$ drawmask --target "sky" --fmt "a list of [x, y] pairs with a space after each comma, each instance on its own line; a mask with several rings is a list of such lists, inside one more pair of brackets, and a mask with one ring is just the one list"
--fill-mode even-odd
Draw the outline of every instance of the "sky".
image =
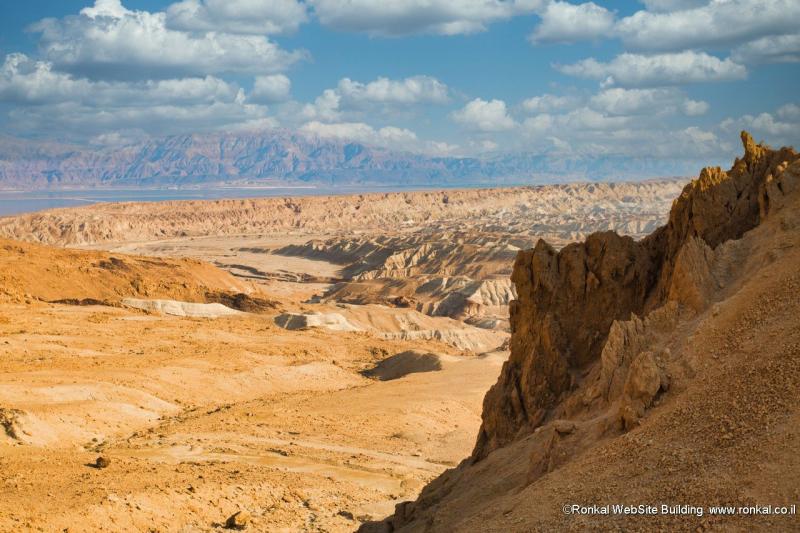
[[280, 128], [326, 138], [342, 138], [432, 155], [481, 156], [512, 153], [681, 158], [713, 157], [721, 160], [739, 152], [738, 133], [742, 128], [772, 145], [800, 144], [800, 0], [630, 0], [578, 3], [555, 0], [30, 0], [18, 2], [3, 1], [0, 23], [0, 132], [21, 137], [42, 138], [114, 147], [156, 136], [211, 131], [265, 131]]

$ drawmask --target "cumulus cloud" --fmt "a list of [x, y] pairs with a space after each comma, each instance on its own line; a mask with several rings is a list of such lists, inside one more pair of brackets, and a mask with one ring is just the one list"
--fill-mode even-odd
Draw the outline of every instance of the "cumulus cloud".
[[281, 71], [307, 55], [301, 51], [285, 51], [263, 36], [230, 34], [217, 32], [195, 33], [171, 30], [166, 25], [166, 14], [162, 12], [132, 11], [123, 7], [119, 0], [97, 0], [93, 7], [83, 9], [79, 15], [59, 19], [47, 18], [33, 25], [31, 29], [40, 34], [40, 48], [46, 59], [61, 69], [93, 77], [112, 78], [149, 78], [230, 73], [271, 73]]
[[691, 98], [678, 88], [626, 88], [614, 87], [599, 90], [596, 94], [579, 99], [575, 98], [572, 106], [537, 105], [535, 114], [524, 119], [515, 132], [529, 150], [534, 149], [549, 153], [567, 153], [571, 154], [641, 156], [693, 158], [712, 155], [717, 157], [725, 146], [714, 131], [689, 125], [686, 118], [707, 112], [708, 103]]
[[743, 63], [779, 63], [800, 62], [800, 34], [794, 34], [792, 35], [771, 36], [758, 39], [734, 48], [730, 57], [735, 61]]
[[589, 106], [594, 109], [612, 115], [675, 114], [679, 111], [689, 116], [695, 116], [703, 114], [709, 109], [706, 102], [693, 100], [689, 98], [679, 90], [672, 88], [648, 89], [636, 89], [610, 88], [602, 91], [591, 98]]
[[257, 35], [290, 33], [296, 31], [299, 26], [308, 20], [306, 6], [296, 0], [184, 0], [169, 6], [166, 12], [166, 24], [168, 28], [186, 31], [214, 31]]
[[9, 54], [0, 68], [0, 100], [26, 104], [41, 104], [63, 102], [78, 102], [95, 106], [136, 106], [167, 104], [195, 104], [225, 101], [230, 102], [244, 101], [243, 91], [237, 87], [213, 76], [194, 78], [159, 80], [149, 80], [140, 82], [96, 81], [75, 77], [71, 74], [55, 71], [49, 62], [32, 60], [23, 54]]
[[615, 85], [630, 87], [662, 86], [744, 79], [747, 74], [746, 68], [728, 58], [723, 59], [701, 52], [685, 51], [679, 53], [644, 55], [623, 53], [606, 64], [591, 58], [569, 65], [556, 65], [557, 70], [565, 74], [585, 78], [601, 80], [606, 86]]
[[787, 104], [780, 107], [777, 111], [777, 116], [784, 120], [791, 121], [800, 122], [800, 105], [794, 104]]
[[416, 76], [398, 80], [392, 80], [384, 77], [380, 77], [374, 81], [364, 84], [347, 78], [341, 79], [336, 90], [347, 101], [357, 104], [363, 102], [402, 104], [433, 103], [446, 103], [449, 99], [447, 86], [436, 79], [428, 76]]
[[67, 102], [47, 105], [15, 108], [9, 114], [17, 129], [23, 131], [46, 131], [56, 134], [68, 133], [71, 138], [77, 139], [81, 136], [93, 136], [121, 130], [140, 130], [152, 135], [160, 135], [213, 130], [241, 124], [247, 121], [266, 117], [267, 109], [262, 106], [248, 105], [238, 101], [230, 102], [217, 101], [209, 104], [172, 104], [107, 107], [97, 107], [75, 102]]
[[271, 103], [284, 101], [289, 98], [291, 89], [291, 82], [289, 78], [282, 74], [277, 74], [266, 76], [257, 76], [254, 81], [253, 89], [250, 94], [250, 100], [256, 102]]
[[774, 111], [743, 115], [736, 118], [729, 118], [714, 126], [702, 127], [695, 125], [680, 126], [661, 115], [650, 114], [636, 115], [613, 115], [605, 111], [591, 107], [593, 98], [588, 105], [562, 114], [545, 113], [530, 117], [523, 122], [518, 131], [529, 147], [551, 152], [560, 146], [568, 148], [568, 153], [575, 154], [642, 156], [673, 158], [702, 158], [708, 163], [721, 162], [738, 153], [739, 145], [730, 140], [738, 138], [738, 133], [743, 129], [750, 131], [757, 138], [775, 146], [800, 145], [800, 105], [793, 103], [785, 104]]
[[703, 101], [698, 101], [689, 99], [685, 99], [681, 104], [681, 108], [684, 114], [688, 116], [697, 116], [704, 115], [708, 110], [710, 106], [707, 102]]
[[381, 76], [372, 82], [364, 83], [345, 78], [341, 79], [335, 88], [326, 90], [312, 103], [306, 104], [301, 112], [302, 116], [307, 120], [341, 121], [345, 114], [369, 111], [390, 111], [411, 105], [424, 104], [446, 104], [449, 100], [449, 91], [446, 85], [434, 78], [427, 76], [415, 76], [395, 81]]
[[305, 119], [309, 120], [314, 119], [318, 119], [328, 121], [336, 121], [340, 120], [342, 113], [339, 107], [341, 99], [340, 95], [334, 89], [327, 89], [312, 103], [306, 104], [301, 111], [301, 116]]
[[535, 29], [528, 39], [535, 43], [569, 43], [584, 40], [591, 40], [610, 35], [614, 25], [614, 13], [592, 2], [577, 4], [559, 1], [549, 3], [540, 14], [541, 22]]
[[800, 144], [800, 107], [796, 104], [787, 104], [772, 113], [764, 112], [757, 114], [746, 114], [737, 118], [730, 118], [723, 121], [720, 125], [721, 130], [732, 136], [742, 129], [747, 130], [757, 138], [765, 141], [774, 146], [796, 145]]
[[440, 156], [451, 155], [460, 152], [460, 146], [445, 142], [424, 140], [419, 139], [413, 131], [393, 126], [388, 126], [377, 128], [362, 122], [350, 122], [324, 123], [317, 121], [310, 121], [299, 128], [299, 132], [325, 139], [339, 139], [345, 141], [351, 141], [398, 150], [417, 152]]
[[517, 15], [531, 12], [540, 6], [541, 0], [387, 0], [379, 2], [372, 0], [307, 0], [322, 24], [338, 30], [362, 32], [374, 35], [395, 36], [424, 33], [446, 35], [466, 34], [484, 31], [491, 22], [505, 20]]
[[368, 124], [360, 122], [323, 123], [318, 121], [311, 121], [300, 127], [300, 132], [322, 138], [332, 138], [358, 142], [378, 146], [389, 147], [396, 150], [420, 150], [422, 146], [414, 132], [407, 129], [390, 126], [377, 129]]
[[485, 132], [498, 132], [513, 129], [516, 125], [515, 121], [509, 116], [506, 104], [503, 100], [495, 99], [488, 101], [477, 98], [467, 103], [462, 109], [456, 111], [451, 114], [452, 119], [471, 130]]
[[33, 60], [22, 54], [9, 54], [0, 68], [0, 101], [12, 102], [17, 105], [10, 113], [16, 127], [25, 131], [44, 129], [50, 132], [68, 130], [88, 137], [124, 129], [160, 134], [188, 129], [206, 129], [267, 117], [267, 107], [248, 104], [243, 89], [214, 76], [129, 82], [115, 81], [95, 81], [56, 71], [49, 62]]
[[121, 0], [95, 0], [94, 6], [83, 8], [80, 12], [81, 14], [93, 19], [99, 17], [109, 17], [120, 18], [130, 13], [127, 9], [123, 7]]
[[580, 102], [579, 98], [569, 95], [561, 95], [546, 94], [529, 98], [523, 101], [522, 106], [526, 111], [533, 113], [539, 113], [555, 111], [573, 108], [577, 106]]
[[639, 116], [612, 116], [587, 107], [583, 107], [560, 115], [544, 114], [527, 118], [519, 129], [530, 147], [537, 147], [548, 152], [564, 152], [573, 156], [578, 154], [599, 155], [618, 155], [640, 157], [644, 155], [655, 157], [679, 157], [684, 158], [718, 156], [722, 145], [715, 133], [692, 126], [686, 128], [666, 127], [654, 120], [645, 120]]
[[648, 10], [657, 12], [672, 11], [695, 8], [707, 4], [709, 0], [641, 0]]
[[617, 24], [616, 31], [628, 46], [645, 50], [669, 51], [723, 45], [735, 45], [763, 37], [797, 32], [797, 22], [800, 18], [800, 3], [795, 0], [714, 0], [704, 5], [668, 12], [660, 13], [643, 10], [621, 20]]
[[541, 134], [551, 133], [555, 130], [560, 132], [571, 131], [599, 131], [604, 132], [618, 130], [625, 127], [631, 123], [631, 117], [625, 116], [612, 116], [587, 107], [583, 107], [564, 114], [555, 115], [544, 114], [526, 119], [523, 123], [523, 128], [529, 132]]

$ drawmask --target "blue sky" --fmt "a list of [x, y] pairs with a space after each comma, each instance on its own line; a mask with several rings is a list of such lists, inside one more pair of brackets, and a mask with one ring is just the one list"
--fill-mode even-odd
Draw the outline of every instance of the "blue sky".
[[376, 145], [440, 155], [480, 155], [500, 152], [722, 158], [738, 151], [737, 134], [744, 127], [771, 144], [800, 144], [800, 2], [793, 0], [653, 0], [586, 3], [546, 0], [143, 0], [29, 1], [5, 5], [0, 20], [0, 127], [8, 134], [114, 146], [154, 136], [212, 130], [255, 131], [283, 128], [323, 137], [349, 138]]

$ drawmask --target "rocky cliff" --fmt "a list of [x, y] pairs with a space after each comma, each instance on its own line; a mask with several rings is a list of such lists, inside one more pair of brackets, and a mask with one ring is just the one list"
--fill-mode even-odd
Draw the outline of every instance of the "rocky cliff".
[[641, 316], [672, 299], [680, 298], [679, 279], [681, 264], [698, 245], [715, 248], [725, 241], [738, 238], [757, 225], [775, 203], [797, 185], [793, 175], [783, 172], [799, 156], [791, 147], [775, 151], [755, 143], [748, 133], [742, 132], [745, 154], [726, 172], [717, 167], [703, 169], [698, 179], [688, 184], [673, 205], [668, 224], [639, 242], [612, 232], [592, 234], [585, 242], [568, 245], [558, 252], [541, 239], [534, 249], [520, 252], [516, 259], [512, 276], [519, 298], [511, 304], [512, 355], [504, 367], [499, 381], [486, 395], [482, 424], [473, 458], [479, 460], [495, 449], [530, 433], [545, 420], [549, 412], [566, 393], [575, 388], [582, 372], [600, 356], [614, 321], [627, 319], [633, 314]]
[[[511, 356], [483, 402], [483, 421], [472, 456], [428, 485], [416, 502], [403, 502], [385, 523], [364, 525], [364, 531], [493, 531], [611, 529], [641, 529], [634, 515], [589, 521], [560, 512], [563, 504], [654, 501], [745, 502], [764, 495], [766, 465], [753, 470], [753, 464], [792, 463], [794, 433], [787, 430], [800, 413], [786, 401], [795, 396], [800, 373], [793, 369], [800, 354], [797, 311], [800, 232], [800, 154], [791, 148], [775, 150], [757, 144], [743, 131], [744, 154], [728, 171], [707, 167], [674, 201], [667, 224], [639, 242], [610, 232], [598, 233], [558, 251], [543, 241], [516, 256], [512, 277], [518, 298], [511, 304]], [[708, 525], [682, 516], [662, 516], [647, 521], [655, 529], [691, 529]], [[780, 474], [771, 474], [772, 498], [786, 498], [794, 478], [797, 468], [784, 466]], [[754, 489], [743, 491], [740, 479], [750, 476]], [[766, 456], [755, 451], [770, 448]]]

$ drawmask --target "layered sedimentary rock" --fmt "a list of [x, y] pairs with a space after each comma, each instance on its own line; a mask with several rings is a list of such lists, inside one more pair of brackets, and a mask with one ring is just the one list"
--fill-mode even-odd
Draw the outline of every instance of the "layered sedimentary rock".
[[742, 132], [745, 154], [726, 172], [717, 167], [703, 169], [698, 178], [687, 185], [673, 205], [668, 223], [640, 242], [609, 232], [592, 234], [585, 242], [568, 245], [558, 252], [544, 241], [539, 241], [536, 248], [518, 253], [512, 276], [519, 297], [511, 305], [511, 357], [504, 367], [499, 380], [485, 397], [482, 426], [472, 458], [479, 460], [495, 449], [532, 432], [567, 393], [578, 385], [579, 376], [601, 355], [614, 321], [630, 319], [631, 314], [641, 316], [672, 299], [696, 308], [704, 304], [696, 279], [687, 280], [687, 272], [697, 272], [697, 257], [731, 239], [737, 239], [756, 226], [775, 204], [797, 186], [797, 175], [786, 168], [799, 157], [791, 147], [773, 151], [755, 143], [748, 133]]

